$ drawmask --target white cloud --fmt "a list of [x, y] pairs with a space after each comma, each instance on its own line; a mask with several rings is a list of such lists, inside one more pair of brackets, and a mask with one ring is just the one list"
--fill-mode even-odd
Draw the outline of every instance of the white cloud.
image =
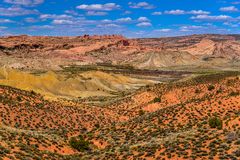
[[137, 21], [142, 22], [146, 22], [151, 21], [146, 17], [139, 17]]
[[49, 14], [45, 14], [40, 16], [40, 19], [45, 20], [50, 19], [52, 20], [52, 24], [59, 25], [65, 25], [78, 27], [92, 25], [98, 25], [100, 21], [94, 20], [89, 20], [84, 17], [73, 17], [68, 15], [62, 14], [64, 15]]
[[162, 12], [153, 12], [152, 15], [162, 15]]
[[43, 0], [4, 0], [5, 4], [6, 3], [17, 5], [32, 6], [41, 4], [45, 1]]
[[54, 19], [52, 23], [55, 24], [59, 24], [61, 25], [66, 24], [73, 24], [74, 22], [70, 20], [60, 20], [62, 19], [58, 20], [56, 19], [55, 21]]
[[108, 14], [107, 12], [95, 11], [88, 11], [86, 14], [89, 16], [104, 16]]
[[110, 11], [115, 10], [120, 8], [120, 5], [118, 5], [114, 3], [107, 3], [105, 4], [90, 4], [92, 5], [83, 4], [76, 7], [78, 9], [92, 11]]
[[146, 9], [151, 9], [155, 8], [155, 6], [146, 2], [138, 2], [140, 3], [129, 2], [128, 4], [130, 8], [135, 8], [135, 9], [139, 8]]
[[153, 31], [160, 32], [168, 32], [172, 31], [172, 29], [165, 28], [163, 29], [159, 29]]
[[9, 19], [0, 19], [0, 23], [12, 23], [15, 22]]
[[7, 29], [8, 28], [4, 26], [0, 26], [0, 31]]
[[59, 15], [53, 14], [42, 14], [42, 16], [41, 14], [39, 18], [41, 19], [45, 19], [43, 20], [48, 19], [68, 19], [72, 18], [72, 16], [64, 14]]
[[100, 22], [104, 23], [112, 23], [114, 21], [107, 19], [105, 19]]
[[124, 18], [120, 18], [116, 20], [116, 22], [123, 23], [128, 23], [133, 21], [132, 18], [128, 17]]
[[133, 13], [130, 11], [126, 11], [122, 14], [125, 15]]
[[237, 8], [234, 6], [231, 6], [227, 7], [223, 7], [219, 9], [220, 11], [225, 12], [238, 12], [239, 11], [238, 8]]
[[115, 25], [124, 24], [136, 24], [138, 26], [149, 26], [153, 25], [151, 24], [149, 19], [146, 17], [140, 17], [137, 19], [133, 19], [130, 17], [123, 17], [125, 18], [121, 18], [114, 20], [105, 19], [100, 21], [99, 23], [104, 24], [112, 24], [110, 25], [117, 24]]
[[193, 10], [186, 12], [187, 14], [200, 15], [205, 15], [210, 14], [210, 12], [201, 10]]
[[61, 25], [65, 25], [77, 27], [92, 25], [98, 25], [100, 21], [92, 20], [85, 19], [84, 17], [73, 17], [75, 18], [67, 19], [53, 19], [52, 24]]
[[191, 26], [183, 26], [180, 28], [185, 29], [196, 29], [203, 28], [203, 26], [189, 25]]
[[196, 30], [204, 28], [203, 26], [191, 25], [189, 26], [181, 26], [180, 29], [181, 32], [188, 32], [194, 30]]
[[205, 21], [230, 21], [235, 19], [230, 16], [224, 15], [213, 16], [205, 15], [196, 15], [198, 16], [194, 16], [190, 18], [194, 20]]
[[65, 13], [68, 14], [76, 16], [80, 15], [75, 11], [73, 10], [66, 10]]
[[139, 23], [135, 26], [142, 27], [148, 27], [153, 25], [149, 22], [142, 22], [140, 23]]
[[122, 26], [115, 24], [111, 23], [109, 24], [101, 24], [96, 26], [99, 27], [105, 28], [108, 27], [106, 28], [110, 27], [113, 28], [111, 27], [118, 28]]
[[176, 9], [178, 10], [172, 10], [163, 12], [166, 14], [177, 15], [181, 15], [186, 13], [184, 12], [186, 11], [182, 10]]
[[235, 24], [228, 22], [224, 22], [223, 25], [224, 25], [235, 28], [240, 26], [238, 25], [240, 24]]
[[28, 17], [24, 19], [25, 22], [30, 23], [34, 23], [38, 21], [37, 19], [30, 17]]
[[32, 10], [26, 9], [19, 7], [12, 6], [14, 7], [4, 8], [0, 7], [0, 16], [20, 16], [33, 14], [37, 14], [40, 13], [36, 10]]
[[200, 15], [205, 15], [210, 14], [210, 12], [201, 10], [194, 10], [188, 11], [182, 10], [176, 9], [178, 10], [172, 10], [163, 12], [166, 14], [175, 15], [183, 15], [187, 14]]
[[183, 28], [178, 31], [183, 32], [191, 32], [193, 30], [187, 29], [185, 29]]
[[40, 25], [42, 26], [38, 25], [40, 26], [31, 26], [28, 28], [33, 29], [37, 29], [35, 30], [42, 29], [53, 29], [54, 27], [55, 26], [47, 25]]

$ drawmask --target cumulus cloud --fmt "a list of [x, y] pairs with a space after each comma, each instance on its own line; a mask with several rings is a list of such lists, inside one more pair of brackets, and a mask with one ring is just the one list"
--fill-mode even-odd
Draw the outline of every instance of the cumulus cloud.
[[107, 19], [105, 19], [100, 21], [103, 23], [112, 23], [114, 21]]
[[95, 11], [88, 11], [86, 14], [89, 16], [104, 16], [108, 14], [107, 12]]
[[166, 14], [179, 15], [185, 14], [187, 13], [183, 10], [182, 10], [176, 9], [178, 10], [172, 10], [163, 12]]
[[149, 22], [142, 22], [140, 23], [139, 23], [135, 26], [142, 27], [148, 27], [153, 25]]
[[78, 9], [92, 11], [109, 11], [116, 10], [120, 8], [120, 5], [118, 5], [114, 3], [107, 3], [105, 4], [90, 4], [92, 5], [83, 4], [76, 7]]
[[15, 22], [9, 19], [0, 19], [0, 23], [12, 23]]
[[129, 11], [124, 11], [123, 15], [131, 14], [133, 12]]
[[64, 11], [64, 13], [76, 16], [80, 15], [76, 12], [77, 11], [72, 10], [68, 10]]
[[202, 26], [191, 25], [187, 26], [181, 26], [180, 29], [181, 32], [187, 32], [198, 29], [205, 28]]
[[185, 29], [196, 29], [203, 28], [203, 26], [189, 25], [191, 26], [183, 26], [180, 28]]
[[45, 1], [43, 0], [4, 0], [5, 4], [6, 3], [17, 5], [32, 6], [38, 5], [43, 3]]
[[162, 29], [153, 30], [156, 32], [168, 32], [172, 31], [172, 29], [166, 28]]
[[225, 12], [238, 12], [239, 11], [238, 8], [237, 8], [234, 6], [231, 6], [227, 7], [223, 7], [219, 9], [220, 11]]
[[26, 9], [20, 7], [16, 7], [14, 6], [12, 7], [6, 8], [0, 7], [0, 16], [21, 16], [33, 14], [37, 14], [40, 13], [36, 10], [32, 10]]
[[59, 15], [53, 14], [41, 14], [39, 18], [44, 20], [47, 19], [68, 19], [72, 18], [72, 16], [64, 14]]
[[191, 14], [196, 15], [205, 15], [210, 14], [210, 12], [201, 10], [194, 10], [188, 11], [182, 10], [176, 9], [178, 10], [172, 10], [163, 12], [166, 14], [174, 15], [178, 15]]
[[196, 16], [191, 17], [191, 19], [201, 21], [230, 21], [235, 19], [230, 16], [226, 15], [208, 16], [210, 15], [198, 15]]
[[122, 26], [112, 23], [108, 24], [103, 24], [97, 25], [97, 27], [104, 28], [120, 28]]
[[54, 25], [64, 25], [75, 26], [82, 27], [80, 26], [94, 25], [98, 25], [100, 21], [98, 20], [89, 20], [82, 16], [75, 16], [64, 14], [56, 15], [58, 14], [41, 14], [39, 17], [40, 20], [44, 21], [48, 20], [52, 20], [51, 24]]
[[71, 19], [54, 19], [52, 22], [52, 24], [57, 25], [66, 25], [70, 27], [79, 27], [93, 25], [98, 25], [99, 23], [99, 21], [90, 20], [83, 18], [75, 18]]
[[37, 29], [35, 30], [42, 29], [53, 29], [54, 27], [55, 26], [47, 25], [42, 25], [36, 26], [37, 25], [33, 26], [30, 26], [29, 29]]
[[205, 15], [210, 14], [210, 12], [201, 10], [192, 10], [185, 13], [189, 14], [200, 15]]
[[[151, 21], [146, 17], [140, 17], [137, 19], [132, 19], [131, 17], [128, 17], [124, 18], [120, 18], [115, 20], [114, 22], [119, 23], [123, 23], [121, 24], [125, 23], [129, 23], [127, 24], [132, 23], [134, 23], [132, 24], [137, 23], [145, 22], [149, 23]], [[139, 25], [144, 25], [145, 23], [141, 24]]]
[[0, 26], [0, 30], [3, 30], [8, 28], [4, 26]]
[[236, 24], [228, 22], [224, 22], [223, 25], [224, 25], [235, 28], [240, 26], [238, 25], [240, 24]]
[[124, 18], [120, 18], [116, 20], [116, 22], [121, 23], [128, 23], [133, 21], [132, 18], [128, 17]]
[[37, 19], [30, 17], [28, 17], [24, 19], [25, 22], [30, 23], [34, 23], [38, 21]]
[[146, 22], [151, 21], [146, 17], [139, 17], [137, 21], [142, 22]]
[[151, 9], [155, 8], [155, 6], [146, 2], [138, 2], [140, 3], [129, 2], [128, 4], [130, 8], [136, 8], [134, 9], [138, 8], [147, 9]]
[[153, 12], [152, 15], [162, 15], [162, 12]]
[[[89, 20], [84, 17], [78, 17], [64, 18], [66, 16], [60, 15], [55, 15], [52, 17], [56, 16], [56, 18], [49, 18], [52, 19], [52, 24], [57, 25], [68, 25], [69, 27], [72, 26], [80, 27], [82, 26], [95, 25], [99, 24], [99, 21], [95, 20]], [[62, 17], [63, 17], [63, 18], [59, 18]]]
[[56, 19], [55, 21], [54, 19], [52, 23], [55, 24], [59, 24], [57, 25], [61, 24], [59, 25], [66, 24], [74, 24], [74, 22], [70, 20], [59, 19], [59, 20]]

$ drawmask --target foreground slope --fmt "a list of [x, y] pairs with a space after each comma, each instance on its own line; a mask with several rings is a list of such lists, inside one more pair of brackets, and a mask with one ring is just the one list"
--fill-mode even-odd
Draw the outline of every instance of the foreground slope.
[[[39, 95], [33, 92], [24, 91], [4, 86], [0, 86], [0, 90], [1, 94], [0, 103], [1, 140], [0, 144], [1, 150], [1, 157], [8, 157], [8, 159], [21, 159], [25, 158], [36, 159], [43, 157], [47, 159], [126, 159], [135, 159], [139, 158], [156, 159], [238, 159], [240, 155], [239, 141], [240, 139], [239, 125], [240, 99], [240, 84], [239, 73], [231, 72], [213, 74], [200, 76], [183, 82], [175, 82], [164, 84], [159, 84], [143, 88], [119, 101], [101, 106], [90, 106], [84, 103], [70, 102], [61, 103], [57, 102], [49, 102], [45, 100]], [[69, 144], [70, 137], [74, 137], [80, 135], [89, 143], [89, 149], [80, 152], [71, 147]], [[212, 126], [209, 122], [217, 118], [219, 121], [216, 126]]]
[[[219, 80], [219, 76], [211, 76], [203, 78], [199, 78], [194, 82], [178, 83], [161, 88], [157, 87], [150, 89], [150, 93], [161, 97], [161, 102], [155, 102], [150, 101], [141, 108], [147, 112], [144, 113], [140, 112], [140, 116], [123, 123], [119, 123], [96, 130], [94, 138], [98, 139], [109, 144], [103, 151], [94, 152], [90, 157], [92, 156], [96, 159], [106, 157], [117, 157], [120, 159], [134, 159], [138, 158], [155, 159], [239, 159], [239, 142], [240, 138], [239, 125], [240, 118], [239, 113], [240, 109], [239, 78], [228, 78], [223, 80]], [[209, 120], [217, 116], [222, 122], [222, 126], [218, 128], [211, 128], [209, 125]], [[214, 86], [213, 90], [208, 86]]]

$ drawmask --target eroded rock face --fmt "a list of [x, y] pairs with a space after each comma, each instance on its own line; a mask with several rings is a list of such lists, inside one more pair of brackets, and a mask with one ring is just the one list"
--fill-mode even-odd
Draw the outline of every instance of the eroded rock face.
[[94, 44], [94, 41], [118, 41], [116, 40], [124, 39], [124, 37], [119, 35], [111, 35], [95, 36], [91, 36], [87, 35], [75, 37], [51, 37], [39, 36], [33, 37], [35, 36], [29, 36], [24, 35], [20, 36], [12, 36], [4, 37], [0, 38], [0, 50], [4, 50], [6, 49], [10, 50], [25, 49], [54, 49], [52, 50], [61, 49], [70, 49], [79, 46], [83, 45]]
[[[12, 36], [0, 38], [0, 56], [9, 56], [13, 57], [35, 59], [37, 63], [37, 59], [48, 59], [53, 61], [54, 64], [57, 58], [59, 63], [53, 65], [57, 65], [65, 61], [72, 62], [74, 61], [94, 64], [99, 63], [127, 64], [135, 67], [144, 66], [144, 68], [152, 68], [167, 67], [175, 65], [183, 65], [196, 64], [194, 65], [209, 63], [209, 60], [213, 61], [215, 60], [221, 64], [222, 62], [239, 61], [240, 57], [240, 41], [239, 43], [240, 36], [236, 35], [196, 35], [179, 37], [161, 38], [137, 39], [128, 39], [120, 35], [86, 35], [74, 37], [55, 37], [39, 36], [35, 37], [31, 36], [22, 35], [20, 36]], [[33, 68], [36, 64], [31, 62], [28, 65], [22, 64]], [[149, 56], [150, 59], [154, 59], [154, 63], [150, 63]], [[217, 60], [215, 59], [221, 59], [221, 62]], [[153, 57], [159, 57], [157, 58], [151, 58]]]

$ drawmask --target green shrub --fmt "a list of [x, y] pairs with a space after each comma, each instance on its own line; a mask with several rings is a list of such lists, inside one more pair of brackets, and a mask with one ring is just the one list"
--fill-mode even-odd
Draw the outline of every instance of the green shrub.
[[228, 95], [231, 96], [238, 96], [240, 93], [238, 92], [233, 92], [233, 91]]
[[17, 101], [21, 101], [23, 99], [19, 96], [17, 96]]
[[90, 149], [89, 144], [90, 144], [89, 142], [84, 140], [84, 139], [81, 135], [77, 137], [72, 137], [69, 142], [70, 146], [75, 149], [82, 152]]
[[201, 90], [200, 89], [196, 89], [195, 92], [196, 94], [201, 93]]
[[209, 119], [209, 126], [212, 128], [222, 129], [222, 120], [220, 118], [216, 117], [213, 117]]
[[36, 95], [36, 92], [32, 90], [31, 91], [30, 93], [33, 95]]
[[208, 88], [209, 91], [211, 91], [215, 89], [215, 86], [213, 85], [209, 85]]
[[141, 116], [145, 114], [145, 111], [143, 110], [139, 110], [139, 116]]
[[153, 101], [154, 103], [161, 102], [161, 98], [157, 97], [156, 98], [155, 97]]
[[218, 94], [223, 92], [224, 91], [220, 88], [219, 88], [216, 93]]

